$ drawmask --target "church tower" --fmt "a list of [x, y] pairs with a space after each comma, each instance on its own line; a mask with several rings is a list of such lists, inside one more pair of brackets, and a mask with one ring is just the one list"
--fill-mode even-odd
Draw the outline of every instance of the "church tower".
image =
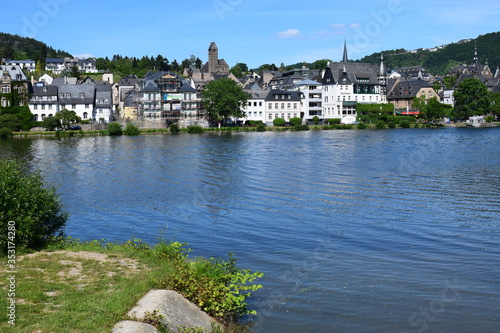
[[218, 48], [215, 42], [212, 42], [209, 47], [208, 52], [208, 71], [209, 73], [213, 73], [217, 72], [218, 66]]
[[381, 94], [386, 94], [387, 82], [387, 71], [384, 62], [383, 54], [381, 51], [380, 66], [379, 64], [378, 77], [378, 82], [380, 86], [380, 90]]

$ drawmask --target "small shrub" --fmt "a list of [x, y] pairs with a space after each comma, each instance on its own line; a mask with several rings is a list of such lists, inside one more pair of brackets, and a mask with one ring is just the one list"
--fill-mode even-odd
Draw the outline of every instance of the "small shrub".
[[173, 274], [163, 281], [163, 287], [174, 289], [210, 315], [224, 324], [233, 323], [242, 316], [246, 314], [256, 314], [248, 309], [246, 301], [253, 291], [260, 289], [262, 285], [250, 284], [254, 280], [263, 276], [260, 272], [251, 273], [250, 271], [236, 267], [236, 260], [231, 252], [228, 260], [223, 260], [211, 258], [207, 259], [200, 258], [195, 261], [188, 260], [189, 249], [184, 248], [184, 244], [175, 242], [168, 245], [159, 245], [156, 252], [159, 257], [165, 256], [174, 266]]
[[392, 129], [396, 127], [396, 124], [394, 122], [390, 122], [388, 125], [388, 127]]
[[267, 131], [266, 130], [266, 125], [262, 123], [261, 123], [257, 125], [256, 130], [256, 131], [261, 132]]
[[376, 129], [385, 129], [386, 127], [386, 123], [383, 121], [378, 121], [376, 124]]
[[0, 188], [2, 192], [0, 196], [0, 228], [5, 231], [0, 234], [0, 252], [6, 252], [9, 239], [7, 231], [15, 233], [15, 244], [20, 249], [40, 249], [52, 241], [54, 237], [61, 236], [69, 214], [64, 211], [54, 188], [46, 185], [39, 172], [31, 172], [18, 160], [0, 160]]
[[277, 118], [273, 120], [273, 125], [276, 126], [285, 126], [286, 122], [285, 119], [281, 118]]
[[173, 123], [168, 127], [170, 132], [175, 134], [180, 132], [180, 129], [178, 124], [177, 123]]
[[0, 138], [6, 138], [12, 135], [12, 130], [10, 128], [4, 127], [6, 128], [0, 128]]
[[198, 125], [192, 125], [187, 127], [187, 132], [193, 134], [198, 133], [202, 133], [204, 132], [204, 128]]
[[356, 125], [357, 129], [366, 129], [367, 127], [368, 126], [364, 123], [359, 123]]
[[312, 120], [315, 125], [318, 125], [320, 120], [318, 116], [315, 115]]
[[411, 126], [410, 122], [407, 120], [404, 120], [400, 121], [400, 127], [403, 128], [410, 128]]
[[124, 133], [120, 124], [116, 122], [111, 122], [113, 123], [108, 124], [107, 129], [109, 135], [114, 136], [122, 135]]
[[490, 116], [492, 115], [488, 116], [485, 118], [485, 122], [489, 123], [493, 122], [495, 118], [493, 117], [495, 116]]
[[341, 123], [341, 119], [339, 118], [335, 118], [331, 119], [328, 119], [328, 121], [330, 125], [339, 124]]
[[344, 124], [343, 126], [342, 124], [342, 129], [351, 129], [354, 127], [350, 124]]
[[298, 117], [294, 117], [290, 119], [290, 122], [291, 126], [301, 125], [302, 123], [302, 119]]
[[140, 132], [139, 128], [135, 125], [131, 123], [128, 123], [124, 131], [124, 134], [127, 135], [139, 135], [140, 133]]

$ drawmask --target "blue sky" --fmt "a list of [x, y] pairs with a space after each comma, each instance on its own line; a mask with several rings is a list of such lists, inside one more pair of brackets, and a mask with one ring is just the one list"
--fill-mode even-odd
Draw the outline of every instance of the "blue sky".
[[111, 57], [115, 54], [132, 57], [153, 56], [161, 54], [171, 60], [176, 58], [179, 62], [193, 54], [206, 61], [209, 43], [215, 41], [219, 48], [219, 57], [225, 59], [230, 66], [242, 62], [253, 68], [265, 63], [290, 64], [327, 58], [337, 61], [341, 59], [344, 40], [348, 43], [349, 58], [356, 59], [381, 50], [401, 48], [409, 49], [428, 48], [500, 30], [500, 0], [481, 0], [474, 2], [459, 0], [420, 0], [348, 1], [322, 0], [293, 2], [289, 0], [218, 0], [198, 1], [142, 0], [138, 1], [54, 0], [25, 0], [21, 1], [6, 1], [2, 4], [0, 14], [0, 31], [35, 38], [57, 49], [61, 49], [78, 56]]

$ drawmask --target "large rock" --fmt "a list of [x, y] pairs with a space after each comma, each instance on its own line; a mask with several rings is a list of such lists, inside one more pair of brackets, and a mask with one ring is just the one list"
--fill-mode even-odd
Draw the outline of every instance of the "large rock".
[[216, 323], [214, 319], [209, 316], [195, 305], [176, 292], [171, 290], [151, 290], [138, 302], [137, 306], [128, 312], [128, 316], [135, 320], [142, 320], [147, 312], [152, 313], [156, 310], [163, 316], [162, 323], [168, 327], [173, 333], [178, 333], [180, 326], [188, 328], [201, 328], [207, 332], [212, 332], [212, 323]]
[[111, 333], [158, 333], [157, 329], [153, 326], [148, 324], [134, 321], [122, 321], [117, 324], [116, 324]]

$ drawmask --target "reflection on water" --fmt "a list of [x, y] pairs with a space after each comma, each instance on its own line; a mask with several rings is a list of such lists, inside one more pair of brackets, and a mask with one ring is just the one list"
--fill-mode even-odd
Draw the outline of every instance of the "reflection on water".
[[133, 236], [154, 243], [160, 233], [189, 243], [197, 255], [224, 256], [229, 252], [236, 252], [239, 265], [266, 273], [261, 282], [264, 286], [250, 302], [259, 313], [253, 326], [257, 332], [391, 332], [456, 331], [497, 332], [499, 327], [500, 259], [499, 213], [500, 209], [500, 131], [496, 129], [449, 129], [329, 131], [204, 134], [200, 135], [66, 138], [62, 139], [21, 139], [0, 141], [0, 156], [21, 156], [57, 186], [65, 206], [71, 215], [66, 231], [70, 235], [85, 239], [105, 238], [110, 241], [124, 241]]

